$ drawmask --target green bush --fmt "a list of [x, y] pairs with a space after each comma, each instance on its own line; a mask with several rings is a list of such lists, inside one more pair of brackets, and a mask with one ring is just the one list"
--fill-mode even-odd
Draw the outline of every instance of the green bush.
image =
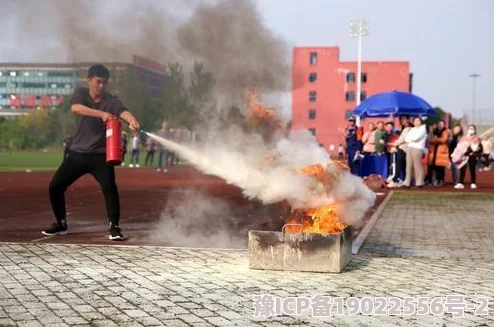
[[46, 110], [38, 110], [29, 115], [16, 117], [5, 119], [0, 122], [0, 147], [5, 150], [38, 149], [53, 144], [56, 131], [54, 119], [50, 113]]

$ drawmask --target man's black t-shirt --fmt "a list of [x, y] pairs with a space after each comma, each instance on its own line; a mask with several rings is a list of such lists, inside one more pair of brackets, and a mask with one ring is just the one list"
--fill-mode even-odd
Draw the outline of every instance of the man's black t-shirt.
[[[76, 115], [76, 131], [70, 146], [70, 150], [83, 153], [106, 153], [106, 131], [105, 124], [100, 118]], [[104, 94], [100, 102], [96, 103], [90, 98], [88, 88], [82, 87], [75, 90], [71, 98], [70, 105], [81, 104], [91, 108], [107, 112], [117, 117], [127, 109], [117, 97], [107, 93]]]

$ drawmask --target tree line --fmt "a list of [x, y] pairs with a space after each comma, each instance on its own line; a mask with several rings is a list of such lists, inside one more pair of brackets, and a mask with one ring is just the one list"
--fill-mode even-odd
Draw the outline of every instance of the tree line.
[[[169, 122], [171, 126], [193, 130], [202, 122], [223, 116], [227, 119], [240, 114], [239, 108], [233, 107], [221, 110], [214, 99], [213, 92], [215, 80], [212, 72], [206, 71], [202, 63], [196, 61], [187, 76], [182, 65], [177, 62], [169, 63], [166, 75], [166, 82], [158, 97], [152, 97], [149, 90], [140, 82], [138, 72], [132, 67], [123, 72], [123, 76], [112, 78], [109, 91], [118, 95], [125, 105], [139, 118], [142, 128], [147, 131], [155, 131], [161, 126], [161, 122], [165, 120]], [[65, 138], [74, 134], [75, 120], [70, 109], [70, 97], [65, 97], [63, 102], [54, 109], [45, 109], [37, 110], [29, 115], [10, 118], [0, 118], [0, 150], [36, 149], [53, 146], [61, 146]], [[116, 76], [116, 72], [112, 72], [112, 76]]]
[[[201, 62], [195, 62], [190, 71], [186, 74], [182, 65], [177, 62], [169, 63], [166, 75], [166, 82], [158, 97], [152, 97], [149, 91], [139, 80], [139, 73], [132, 67], [123, 72], [123, 76], [117, 76], [118, 72], [112, 72], [112, 80], [109, 91], [118, 95], [124, 103], [139, 119], [143, 130], [150, 131], [155, 131], [159, 129], [163, 121], [168, 121], [171, 126], [177, 128], [185, 128], [192, 132], [205, 128], [205, 123], [215, 121], [215, 129], [234, 123], [248, 129], [244, 115], [240, 107], [232, 106], [222, 106], [218, 104], [214, 96], [215, 79], [213, 73], [206, 70]], [[37, 110], [29, 115], [12, 118], [0, 118], [0, 150], [36, 149], [53, 146], [58, 147], [62, 145], [64, 139], [74, 133], [75, 120], [70, 109], [70, 97], [65, 97], [63, 102], [55, 109], [47, 109]], [[436, 117], [432, 117], [428, 122], [435, 121], [444, 118], [445, 112], [438, 108]]]

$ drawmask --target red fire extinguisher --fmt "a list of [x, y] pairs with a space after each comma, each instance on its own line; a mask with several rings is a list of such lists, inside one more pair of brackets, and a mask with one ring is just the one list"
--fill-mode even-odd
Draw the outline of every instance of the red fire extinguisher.
[[106, 163], [114, 165], [120, 165], [122, 161], [121, 136], [121, 122], [117, 119], [109, 119], [106, 123]]

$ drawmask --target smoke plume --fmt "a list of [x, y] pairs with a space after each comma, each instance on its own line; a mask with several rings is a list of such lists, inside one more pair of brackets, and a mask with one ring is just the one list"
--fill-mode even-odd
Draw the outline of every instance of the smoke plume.
[[[265, 204], [269, 204], [286, 201], [294, 208], [313, 208], [325, 205], [338, 204], [337, 209], [343, 222], [355, 226], [359, 225], [366, 210], [374, 204], [375, 194], [365, 186], [360, 178], [338, 168], [330, 159], [326, 151], [320, 147], [314, 137], [307, 131], [294, 132], [288, 137], [278, 137], [271, 142], [266, 142], [259, 133], [247, 133], [232, 125], [229, 130], [223, 131], [219, 137], [209, 139], [201, 144], [187, 146], [179, 144], [150, 133], [147, 134], [205, 173], [220, 177], [242, 189], [245, 196], [250, 199], [257, 199]], [[321, 163], [329, 174], [338, 174], [338, 178], [332, 183], [330, 193], [325, 186], [313, 177], [302, 174], [296, 171], [302, 167]]]
[[[221, 107], [234, 103], [247, 87], [256, 89], [262, 94], [289, 91], [289, 52], [285, 41], [276, 36], [265, 27], [253, 0], [227, 0], [209, 1], [187, 0], [148, 1], [130, 0], [43, 0], [2, 0], [2, 7], [8, 9], [3, 22], [9, 29], [7, 47], [2, 47], [2, 60], [14, 61], [63, 62], [98, 61], [102, 62], [115, 61], [129, 62], [134, 54], [166, 63], [177, 61], [183, 64], [186, 70], [196, 60], [202, 61], [206, 70], [211, 71], [216, 79], [215, 99]], [[265, 205], [285, 200], [295, 207], [312, 207], [337, 202], [344, 221], [357, 225], [365, 211], [374, 202], [374, 194], [356, 177], [346, 172], [340, 174], [329, 193], [311, 177], [298, 173], [297, 168], [313, 164], [329, 165], [327, 171], [334, 169], [327, 154], [308, 132], [293, 133], [290, 137], [278, 137], [267, 143], [259, 133], [244, 133], [240, 128], [233, 127], [203, 144], [192, 147], [157, 138], [161, 143], [205, 173], [216, 175], [241, 188], [246, 197], [260, 199]], [[177, 216], [185, 217], [185, 213]]]
[[131, 62], [133, 55], [138, 55], [165, 63], [177, 61], [189, 68], [195, 60], [203, 61], [206, 70], [213, 72], [219, 90], [225, 94], [250, 86], [262, 91], [287, 91], [289, 87], [289, 53], [286, 43], [265, 28], [253, 0], [225, 0], [219, 1], [178, 0], [156, 1], [122, 0], [42, 0], [4, 0], [1, 6], [9, 10], [4, 16], [4, 24], [9, 27], [10, 42], [4, 42], [1, 60], [14, 61], [58, 62], [111, 61]]
[[204, 195], [196, 191], [190, 190], [184, 190], [181, 192], [175, 192], [168, 199], [163, 212], [159, 220], [154, 227], [150, 236], [151, 240], [164, 241], [177, 246], [217, 248], [241, 248], [245, 247], [245, 238], [246, 232], [242, 234], [237, 225], [242, 221], [235, 218], [234, 213], [229, 204], [224, 200]]

